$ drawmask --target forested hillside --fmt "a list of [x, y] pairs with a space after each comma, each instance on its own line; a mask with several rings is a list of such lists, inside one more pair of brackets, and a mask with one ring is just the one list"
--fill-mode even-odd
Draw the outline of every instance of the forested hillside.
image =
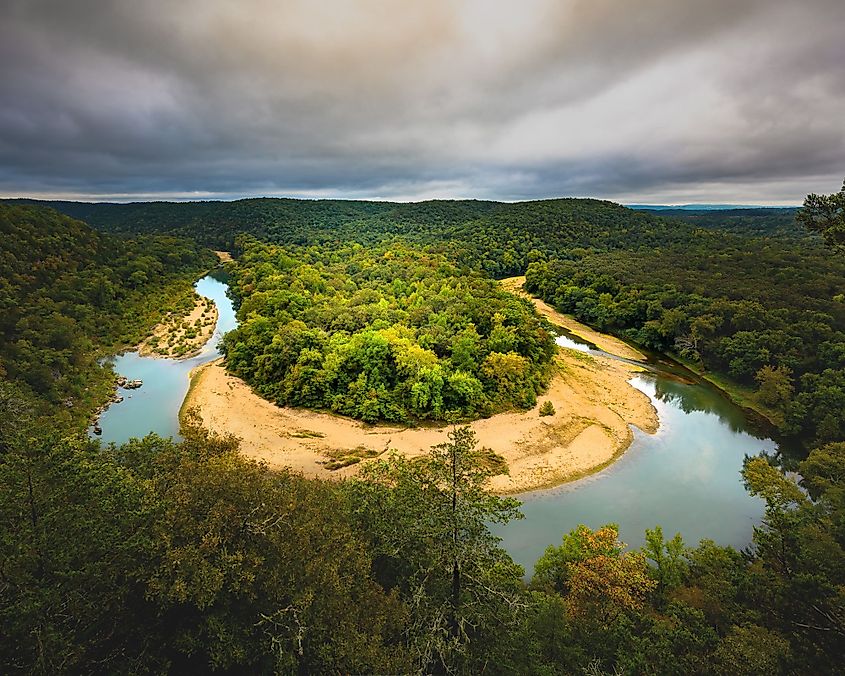
[[190, 241], [169, 236], [147, 236], [130, 240], [101, 234], [83, 223], [42, 207], [0, 205], [0, 374], [43, 403], [54, 419], [82, 423], [94, 407], [107, 399], [109, 373], [98, 361], [114, 350], [137, 343], [168, 307], [190, 297], [191, 284], [199, 273], [214, 263], [213, 255]]
[[610, 202], [585, 199], [564, 199], [514, 203], [439, 200], [415, 203], [277, 199], [266, 198], [223, 202], [96, 204], [65, 202], [48, 203], [60, 211], [84, 220], [103, 231], [125, 233], [166, 233], [188, 236], [215, 248], [231, 248], [238, 233], [247, 233], [278, 244], [319, 245], [335, 242], [355, 242], [368, 245], [399, 239], [412, 244], [435, 247], [458, 262], [480, 268], [496, 277], [521, 274], [532, 260], [560, 255], [563, 251], [581, 247], [608, 250], [659, 246], [672, 242], [681, 243], [694, 228], [688, 224], [634, 211]]
[[739, 234], [761, 236], [791, 236], [806, 237], [806, 233], [796, 221], [797, 208], [755, 208], [711, 209], [705, 210], [664, 208], [657, 210], [640, 207], [636, 210], [690, 223], [698, 227], [729, 231]]
[[755, 392], [756, 401], [771, 414], [784, 433], [802, 438], [810, 444], [845, 439], [845, 288], [845, 262], [815, 239], [744, 237], [722, 232], [698, 231], [682, 245], [630, 252], [592, 252], [528, 265], [527, 288], [562, 310], [604, 331], [615, 333], [656, 351], [672, 352], [705, 370], [721, 374]]

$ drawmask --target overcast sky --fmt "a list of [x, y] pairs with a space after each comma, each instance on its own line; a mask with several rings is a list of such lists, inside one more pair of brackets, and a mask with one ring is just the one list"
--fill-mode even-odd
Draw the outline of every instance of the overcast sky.
[[392, 199], [477, 198], [512, 200], [562, 196], [593, 196], [631, 203], [708, 202], [798, 204], [806, 193], [838, 191], [845, 173], [845, 0], [421, 0], [110, 0], [1, 0], [0, 5], [0, 195], [91, 199], [220, 198], [266, 195]]

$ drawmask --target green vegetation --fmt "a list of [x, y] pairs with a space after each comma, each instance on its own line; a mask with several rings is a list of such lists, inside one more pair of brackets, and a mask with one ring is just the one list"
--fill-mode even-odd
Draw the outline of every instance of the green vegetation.
[[[527, 270], [532, 290], [598, 328], [615, 332], [653, 348], [671, 350], [751, 389], [761, 404], [780, 413], [784, 431], [803, 436], [809, 452], [791, 476], [764, 457], [748, 459], [742, 475], [748, 489], [766, 502], [765, 518], [747, 552], [703, 541], [694, 549], [654, 528], [640, 551], [626, 550], [614, 525], [576, 528], [546, 551], [528, 582], [487, 527], [519, 517], [517, 501], [487, 494], [486, 482], [504, 463], [462, 427], [420, 461], [356, 448], [328, 462], [361, 462], [359, 478], [332, 484], [274, 471], [241, 455], [236, 440], [209, 435], [185, 411], [182, 443], [153, 437], [107, 448], [67, 431], [108, 378], [97, 358], [139, 339], [209, 260], [195, 245], [167, 236], [120, 240], [38, 207], [0, 207], [0, 365], [0, 629], [0, 670], [4, 673], [266, 673], [773, 674], [836, 673], [845, 658], [845, 408], [842, 263], [814, 237], [757, 213], [745, 224], [663, 219], [595, 201], [564, 200], [515, 205], [439, 201], [419, 205], [251, 200], [231, 205], [75, 205], [120, 231], [201, 235], [204, 242], [230, 241], [239, 229], [277, 241], [237, 240], [242, 261], [233, 280], [243, 327], [225, 341], [230, 365], [273, 400], [333, 409], [362, 418], [410, 420], [475, 415], [535, 401], [549, 365], [551, 337], [527, 304], [498, 291], [482, 270], [498, 275]], [[496, 353], [524, 366], [521, 378], [500, 380], [502, 364], [483, 369]], [[459, 372], [471, 386], [461, 401], [452, 380]], [[44, 411], [56, 413], [56, 426], [44, 425]]]
[[547, 399], [541, 406], [539, 410], [539, 415], [543, 417], [548, 416], [553, 416], [556, 412], [553, 403]]
[[155, 330], [142, 344], [140, 349], [142, 355], [148, 353], [168, 358], [182, 358], [199, 352], [213, 331], [217, 320], [217, 311], [213, 301], [194, 293], [190, 303], [183, 308], [166, 313], [161, 324]]
[[702, 230], [689, 237], [683, 245], [631, 252], [583, 252], [529, 265], [526, 275], [526, 288], [558, 308], [603, 331], [612, 332], [655, 351], [675, 353], [693, 366], [714, 374], [716, 382], [731, 388], [731, 381], [755, 392], [756, 402], [774, 418], [783, 433], [804, 440], [811, 445], [845, 438], [845, 385], [841, 375], [845, 366], [845, 304], [841, 297], [845, 263], [816, 240], [788, 238], [746, 237], [723, 231]]
[[841, 190], [837, 193], [826, 195], [811, 194], [805, 199], [804, 207], [798, 214], [798, 221], [809, 230], [820, 233], [828, 243], [835, 246], [845, 244], [845, 180]]
[[229, 370], [247, 381], [263, 396], [280, 404], [330, 410], [369, 422], [388, 421], [402, 422], [470, 418], [514, 407], [531, 408], [546, 384], [554, 347], [551, 334], [529, 303], [499, 289], [495, 282], [479, 274], [461, 270], [442, 256], [398, 245], [368, 248], [353, 244], [328, 248], [280, 247], [245, 238], [238, 243], [242, 252], [229, 283], [239, 302], [239, 327], [226, 335], [223, 345]]
[[94, 408], [108, 399], [114, 376], [101, 363], [102, 358], [122, 348], [139, 343], [167, 308], [192, 302], [192, 281], [213, 263], [213, 257], [190, 241], [159, 235], [130, 240], [99, 234], [83, 223], [41, 207], [0, 205], [0, 377], [5, 377], [41, 403], [44, 412], [58, 424], [83, 425]]
[[671, 243], [683, 243], [696, 226], [629, 209], [610, 202], [586, 199], [563, 199], [513, 203], [438, 200], [416, 203], [278, 199], [263, 198], [223, 202], [96, 204], [50, 202], [46, 204], [107, 232], [129, 234], [164, 233], [190, 237], [213, 248], [237, 251], [237, 234], [245, 232], [265, 241], [296, 246], [332, 246], [340, 241], [372, 246], [397, 240], [438, 250], [460, 264], [483, 270], [496, 278], [522, 274], [531, 261], [558, 256], [571, 249], [627, 250], [639, 247], [656, 247]]
[[322, 464], [327, 469], [332, 471], [360, 463], [363, 460], [379, 456], [384, 452], [362, 446], [358, 447], [350, 450], [334, 451], [328, 451], [326, 454], [330, 459]]
[[[509, 673], [532, 674], [613, 673], [756, 674], [835, 673], [845, 655], [845, 498], [845, 443], [830, 444], [812, 452], [800, 467], [801, 487], [761, 457], [749, 460], [743, 473], [749, 489], [767, 501], [765, 522], [755, 531], [753, 548], [744, 553], [706, 541], [691, 550], [677, 536], [666, 541], [659, 528], [649, 531], [642, 551], [626, 551], [612, 523], [594, 531], [581, 525], [544, 553], [529, 584], [486, 526], [519, 517], [517, 501], [488, 495], [483, 486], [490, 474], [468, 428], [457, 429], [427, 457], [413, 462], [394, 455], [369, 461], [359, 478], [341, 483], [307, 480], [287, 472], [273, 472], [240, 454], [236, 440], [211, 436], [189, 421], [180, 444], [153, 436], [107, 449], [85, 439], [33, 436], [20, 440], [3, 427], [0, 469], [0, 569], [3, 575], [0, 585], [0, 660], [4, 673], [75, 673], [93, 670], [111, 673]], [[26, 408], [0, 384], [0, 415], [13, 416], [28, 430]]]

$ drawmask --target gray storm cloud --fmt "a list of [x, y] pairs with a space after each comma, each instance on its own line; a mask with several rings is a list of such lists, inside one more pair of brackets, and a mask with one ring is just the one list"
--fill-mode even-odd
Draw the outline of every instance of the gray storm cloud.
[[797, 203], [806, 192], [836, 190], [845, 172], [845, 4], [839, 0], [711, 0], [707, 3], [672, 0], [548, 0], [448, 2], [212, 0], [74, 1], [7, 0], [0, 9], [0, 194], [81, 197], [229, 197], [264, 194], [395, 198], [456, 197], [523, 199], [563, 195], [599, 196], [626, 201]]

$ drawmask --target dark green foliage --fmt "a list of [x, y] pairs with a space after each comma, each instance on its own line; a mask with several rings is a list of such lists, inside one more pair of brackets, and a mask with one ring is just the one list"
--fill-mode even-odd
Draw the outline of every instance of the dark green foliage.
[[560, 309], [601, 330], [615, 333], [653, 350], [674, 353], [702, 369], [720, 374], [750, 389], [760, 389], [756, 397], [784, 432], [814, 442], [834, 441], [845, 437], [845, 383], [840, 376], [845, 365], [845, 303], [841, 294], [845, 262], [818, 243], [805, 238], [751, 238], [716, 230], [696, 232], [681, 246], [668, 246], [655, 251], [639, 250], [636, 255], [623, 251], [586, 253], [576, 259], [531, 263], [526, 274], [526, 288]]
[[495, 472], [487, 468], [470, 427], [452, 429], [448, 442], [433, 447], [427, 457], [411, 461], [396, 455], [365, 465], [361, 475], [344, 488], [350, 497], [359, 529], [368, 540], [373, 559], [373, 574], [386, 590], [395, 592], [408, 603], [408, 623], [403, 630], [418, 670], [427, 672], [478, 673], [487, 665], [501, 665], [513, 659], [514, 645], [502, 635], [518, 629], [525, 598], [520, 578], [522, 571], [499, 545], [499, 540], [490, 533], [487, 525], [521, 518], [516, 499], [496, 497], [487, 491], [484, 483]]
[[692, 224], [697, 227], [731, 232], [736, 234], [756, 237], [785, 236], [795, 237], [803, 235], [801, 225], [796, 222], [797, 208], [749, 208], [696, 210], [692, 209], [666, 209], [652, 210], [644, 208], [640, 210]]
[[243, 251], [229, 281], [239, 304], [240, 327], [226, 336], [224, 346], [228, 368], [254, 386], [260, 394], [281, 404], [331, 410], [369, 422], [382, 420], [402, 422], [470, 418], [513, 407], [531, 408], [546, 384], [554, 339], [528, 302], [500, 290], [493, 281], [477, 273], [463, 272], [442, 256], [402, 246], [367, 248], [355, 244], [327, 249], [282, 247], [245, 239], [239, 244]]
[[406, 614], [400, 603], [369, 578], [369, 558], [361, 539], [352, 531], [344, 500], [334, 487], [284, 473], [270, 474], [265, 467], [241, 457], [233, 440], [208, 436], [197, 428], [189, 428], [180, 444], [152, 436], [118, 448], [102, 449], [87, 441], [60, 441], [14, 451], [0, 465], [0, 571], [0, 622], [3, 628], [0, 657], [3, 673], [202, 673], [231, 670], [268, 673], [404, 672], [408, 667], [398, 630]]
[[701, 674], [835, 673], [842, 661], [845, 630], [845, 503], [843, 496], [845, 444], [832, 444], [814, 451], [799, 469], [811, 496], [763, 458], [749, 460], [743, 473], [750, 490], [767, 500], [766, 517], [745, 554], [706, 541], [687, 551], [678, 537], [666, 542], [659, 529], [649, 531], [643, 552], [626, 551], [613, 525], [594, 531], [581, 525], [540, 559], [530, 588], [486, 525], [518, 517], [516, 501], [488, 495], [483, 486], [489, 474], [468, 430], [460, 429], [426, 458], [412, 462], [395, 456], [371, 462], [359, 479], [343, 484], [309, 481], [287, 472], [275, 473], [239, 454], [236, 440], [212, 436], [190, 423], [180, 444], [153, 436], [106, 450], [89, 441], [32, 434], [10, 441], [0, 465], [0, 665], [4, 673], [233, 673], [521, 673], [528, 674], [610, 673]]
[[278, 199], [263, 198], [223, 202], [96, 204], [52, 202], [46, 204], [110, 233], [167, 233], [190, 237], [215, 248], [232, 248], [238, 233], [248, 233], [271, 242], [290, 245], [327, 245], [339, 242], [355, 242], [370, 246], [397, 239], [424, 246], [433, 246], [461, 264], [482, 269], [496, 277], [522, 274], [530, 262], [560, 256], [564, 251], [584, 247], [603, 249], [628, 249], [642, 246], [651, 247], [683, 242], [694, 227], [689, 224], [627, 209], [611, 202], [586, 199], [561, 199], [514, 203], [438, 200], [415, 203]]
[[41, 207], [0, 205], [0, 374], [33, 394], [52, 416], [77, 424], [86, 420], [91, 409], [108, 398], [110, 372], [97, 362], [106, 354], [139, 341], [176, 299], [189, 297], [192, 281], [215, 261], [211, 254], [188, 241], [167, 236], [144, 237], [133, 241], [99, 234], [83, 223]]
[[828, 195], [809, 194], [804, 202], [803, 209], [799, 212], [797, 217], [799, 222], [811, 231], [820, 233], [828, 243], [835, 246], [845, 244], [845, 180], [840, 192]]

